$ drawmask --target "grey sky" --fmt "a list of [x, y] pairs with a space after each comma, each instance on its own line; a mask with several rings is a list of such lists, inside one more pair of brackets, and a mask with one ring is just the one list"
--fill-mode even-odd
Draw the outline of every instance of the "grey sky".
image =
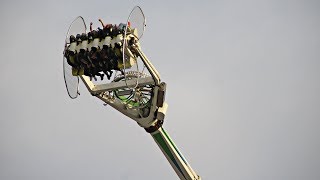
[[0, 80], [2, 84], [0, 90], [0, 179], [4, 180], [137, 179], [178, 179], [151, 137], [133, 121], [109, 107], [104, 107], [102, 102], [90, 95], [82, 85], [80, 86], [81, 96], [75, 100], [69, 99], [64, 86], [62, 71], [62, 56], [65, 34], [69, 25], [76, 16], [82, 15], [88, 23], [102, 18], [107, 22], [117, 23], [124, 22], [134, 5], [141, 5], [147, 19], [147, 27], [143, 38], [142, 49], [159, 71], [163, 80], [168, 84], [167, 97], [169, 108], [164, 126], [197, 173], [204, 179], [235, 180], [320, 180], [320, 94], [320, 10], [320, 1], [275, 1], [173, 1], [81, 1], [0, 1], [1, 40], [0, 49]]

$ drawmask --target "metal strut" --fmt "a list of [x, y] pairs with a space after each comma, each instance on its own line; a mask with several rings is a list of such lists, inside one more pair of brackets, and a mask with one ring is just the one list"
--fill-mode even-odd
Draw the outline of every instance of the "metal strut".
[[153, 138], [158, 145], [161, 150], [180, 179], [185, 180], [201, 180], [200, 176], [195, 173], [195, 172], [188, 163], [176, 146], [173, 141], [165, 130], [161, 127], [156, 131], [152, 133], [151, 134]]
[[125, 87], [128, 85], [133, 85], [137, 82], [134, 80], [129, 80], [125, 83], [126, 82], [112, 82], [108, 84], [103, 84], [97, 85], [93, 84], [87, 76], [81, 76], [82, 81], [83, 81], [90, 93], [125, 115], [134, 120], [149, 133], [153, 138], [180, 179], [185, 180], [200, 180], [201, 178], [195, 172], [188, 163], [163, 127], [162, 127], [164, 119], [168, 105], [164, 102], [164, 98], [166, 89], [166, 84], [160, 81], [160, 75], [158, 72], [138, 46], [134, 48], [134, 49], [139, 56], [150, 73], [152, 77], [139, 78], [139, 82], [137, 87], [141, 87], [147, 85], [153, 85], [153, 95], [151, 99], [150, 109], [149, 115], [145, 117], [141, 117], [138, 109], [130, 108], [124, 105], [122, 101], [116, 98], [111, 98], [106, 92]]

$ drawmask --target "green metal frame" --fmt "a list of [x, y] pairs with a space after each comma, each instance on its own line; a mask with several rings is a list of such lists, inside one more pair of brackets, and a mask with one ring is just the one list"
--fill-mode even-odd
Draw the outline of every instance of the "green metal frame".
[[153, 138], [173, 168], [180, 179], [187, 180], [200, 180], [201, 178], [195, 172], [188, 163], [173, 141], [163, 127], [161, 127], [156, 131], [152, 133], [151, 134]]

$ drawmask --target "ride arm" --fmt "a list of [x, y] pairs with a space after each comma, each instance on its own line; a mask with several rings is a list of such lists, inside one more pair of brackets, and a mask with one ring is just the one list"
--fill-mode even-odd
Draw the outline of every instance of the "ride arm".
[[133, 51], [135, 51], [138, 56], [139, 56], [146, 67], [150, 73], [153, 78], [153, 79], [155, 83], [155, 85], [159, 85], [161, 81], [160, 79], [160, 75], [159, 73], [149, 60], [146, 56], [141, 50], [139, 45], [137, 44], [133, 46]]
[[200, 176], [196, 174], [194, 170], [191, 167], [176, 146], [173, 141], [163, 127], [161, 127], [156, 131], [152, 133], [151, 134], [151, 135], [172, 167], [181, 180], [201, 180]]

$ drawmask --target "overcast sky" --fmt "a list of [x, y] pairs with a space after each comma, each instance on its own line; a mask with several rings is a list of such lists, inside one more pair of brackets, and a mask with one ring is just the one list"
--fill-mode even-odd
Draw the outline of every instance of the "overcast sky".
[[163, 81], [167, 83], [167, 101], [169, 107], [164, 126], [196, 172], [204, 179], [235, 180], [320, 180], [320, 94], [320, 2], [315, 0], [223, 1], [137, 1], [121, 0], [109, 1], [83, 0], [71, 1], [23, 1], [5, 0], [0, 2], [1, 41], [0, 46], [0, 115], [0, 180], [86, 180], [90, 179], [137, 180], [158, 180], [178, 178], [150, 135], [134, 122], [110, 107], [105, 107], [99, 99], [92, 97], [81, 84], [79, 99], [72, 100], [68, 97], [64, 83], [62, 69], [62, 54], [66, 32], [73, 19], [79, 15], [83, 16], [87, 23], [103, 18], [105, 22], [119, 23], [125, 21], [131, 10], [136, 4], [141, 6], [147, 18], [147, 25], [142, 44], [142, 49], [160, 73]]

